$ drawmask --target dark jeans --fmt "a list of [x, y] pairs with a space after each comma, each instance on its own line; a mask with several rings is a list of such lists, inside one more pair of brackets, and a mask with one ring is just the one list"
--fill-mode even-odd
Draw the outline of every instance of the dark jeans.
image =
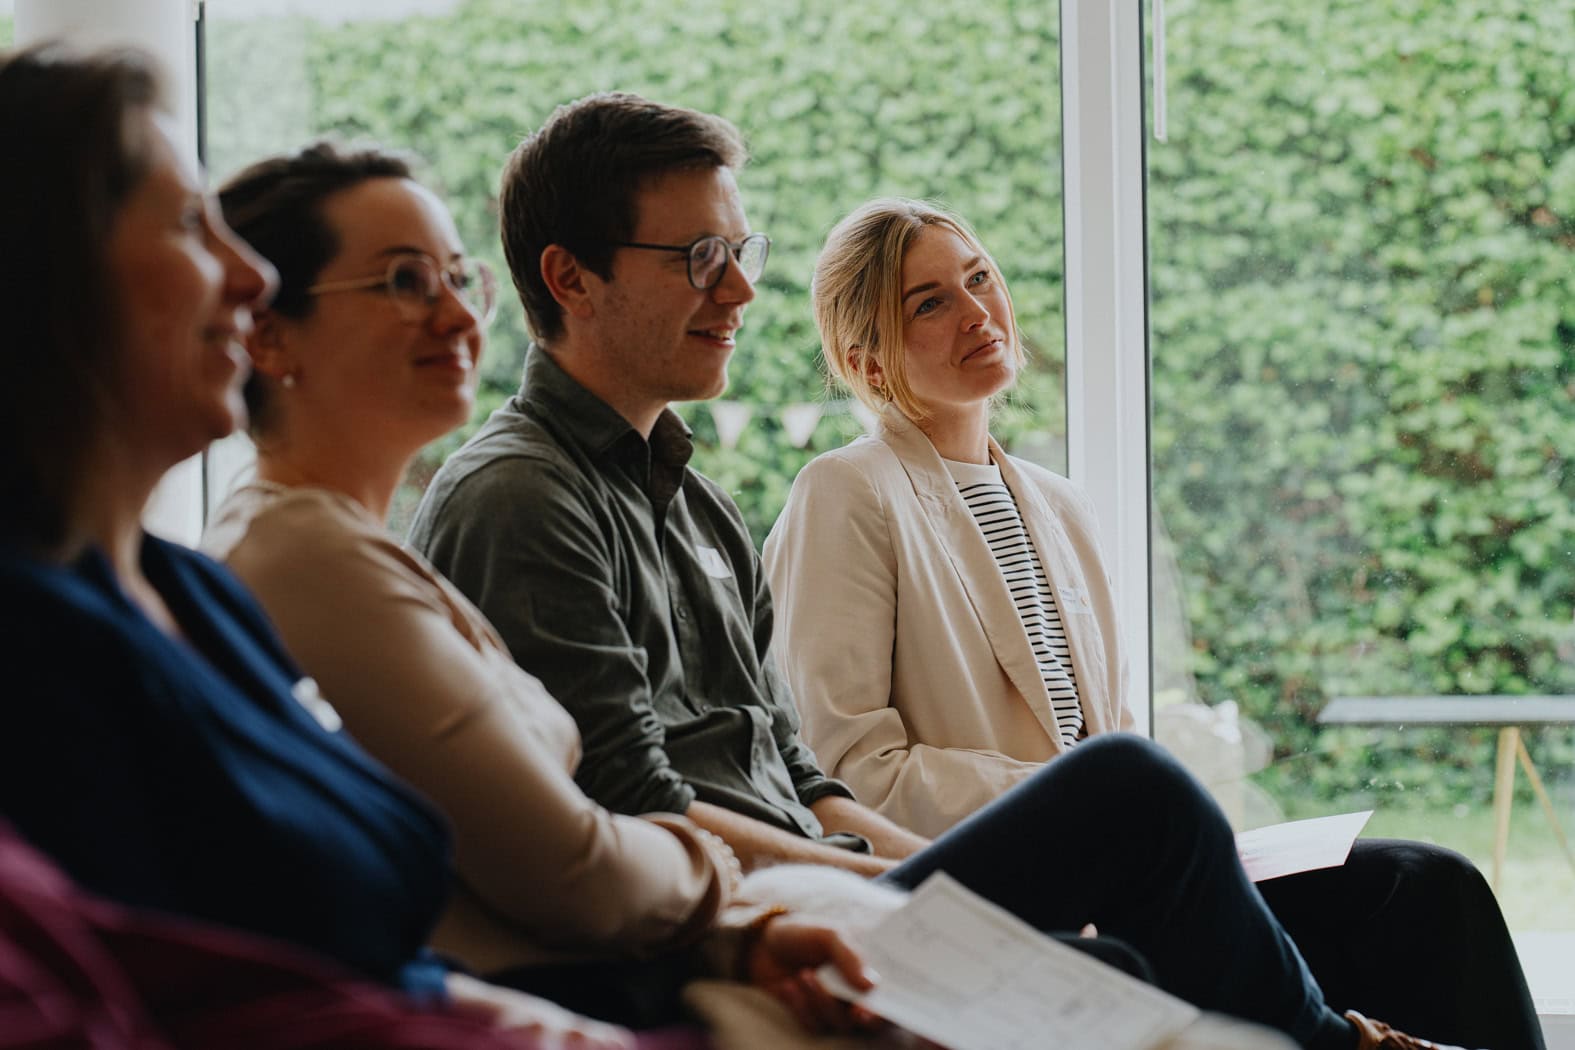
[[1152, 968], [1154, 984], [1196, 1005], [1267, 1024], [1309, 1047], [1349, 1044], [1352, 1036], [1337, 1012], [1353, 1008], [1426, 1038], [1497, 1050], [1543, 1047], [1539, 1027], [1513, 946], [1494, 898], [1470, 862], [1446, 850], [1415, 843], [1360, 842], [1346, 866], [1252, 885], [1241, 868], [1228, 822], [1204, 789], [1162, 749], [1139, 737], [1115, 734], [1089, 740], [948, 832], [885, 877], [910, 889], [939, 869], [1046, 933], [1072, 931], [1092, 921], [1102, 933], [1134, 947]]
[[[1503, 918], [1479, 873], [1459, 855], [1418, 843], [1360, 842], [1344, 867], [1252, 885], [1241, 868], [1228, 822], [1202, 787], [1160, 748], [1137, 736], [1113, 734], [1085, 741], [882, 877], [910, 889], [939, 869], [1039, 929], [1197, 1005], [1279, 1028], [1305, 1047], [1349, 1047], [1354, 1036], [1336, 1011], [1356, 1009], [1425, 1038], [1496, 1050], [1541, 1050], [1540, 1030]], [[676, 995], [690, 968], [682, 955], [649, 960], [529, 968], [491, 977], [557, 1001], [583, 1013], [641, 1027], [673, 1023], [682, 1016]], [[1090, 942], [1072, 934], [1093, 921], [1102, 936]]]
[[1358, 841], [1345, 866], [1260, 883], [1261, 895], [1302, 952], [1331, 1006], [1339, 1010], [1355, 1009], [1405, 1030], [1461, 1046], [1513, 1050], [1540, 1050], [1545, 1043], [1516, 952], [1491, 889], [1471, 862], [1453, 851], [1425, 844], [1393, 840]]

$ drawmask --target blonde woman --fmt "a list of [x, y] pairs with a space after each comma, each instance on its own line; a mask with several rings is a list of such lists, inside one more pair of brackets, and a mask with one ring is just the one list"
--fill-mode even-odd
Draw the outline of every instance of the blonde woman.
[[1124, 663], [1111, 595], [1088, 500], [1063, 477], [1005, 453], [988, 431], [991, 400], [1011, 386], [1024, 359], [1006, 286], [989, 255], [961, 220], [917, 202], [876, 202], [846, 219], [827, 242], [814, 279], [816, 316], [834, 376], [881, 415], [878, 434], [818, 458], [802, 471], [766, 549], [787, 673], [804, 720], [803, 735], [829, 772], [847, 782], [868, 806], [924, 835], [936, 836], [1090, 734], [1133, 727], [1124, 689]]
[[[844, 780], [864, 803], [925, 835], [940, 835], [1067, 752], [1105, 750], [1087, 739], [1131, 726], [1112, 600], [1087, 500], [1064, 478], [1007, 454], [989, 434], [991, 405], [1014, 381], [1025, 358], [1006, 282], [986, 249], [961, 219], [924, 202], [889, 198], [861, 206], [831, 231], [817, 265], [812, 295], [825, 358], [835, 378], [880, 415], [878, 432], [815, 459], [801, 472], [764, 550], [777, 610], [777, 653], [802, 715], [804, 736], [829, 774]], [[1514, 949], [1491, 891], [1469, 860], [1416, 842], [1362, 841], [1343, 867], [1275, 880], [1257, 887], [1336, 1009], [1356, 1008], [1467, 1046], [1541, 1046], [1541, 1032]], [[1107, 761], [1099, 771], [1077, 762], [1085, 777], [1075, 807], [1116, 821], [1138, 771]], [[1097, 867], [1107, 849], [1066, 841], [1078, 864]], [[1041, 832], [1053, 843], [1068, 825], [1051, 814]]]

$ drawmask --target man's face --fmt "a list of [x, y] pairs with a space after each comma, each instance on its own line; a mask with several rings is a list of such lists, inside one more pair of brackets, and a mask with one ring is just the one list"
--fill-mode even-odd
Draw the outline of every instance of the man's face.
[[[720, 282], [706, 291], [690, 285], [685, 253], [621, 247], [614, 252], [610, 281], [595, 281], [596, 352], [602, 357], [603, 370], [617, 384], [616, 401], [625, 414], [657, 410], [671, 402], [711, 399], [726, 389], [728, 364], [745, 308], [756, 292], [731, 257]], [[735, 244], [750, 233], [732, 170], [727, 168], [674, 171], [651, 180], [636, 196], [637, 218], [630, 242], [685, 246], [704, 236], [719, 235]]]

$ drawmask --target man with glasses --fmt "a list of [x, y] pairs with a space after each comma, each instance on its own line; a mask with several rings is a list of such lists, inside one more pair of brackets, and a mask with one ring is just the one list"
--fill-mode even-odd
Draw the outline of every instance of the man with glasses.
[[[771, 600], [758, 557], [737, 508], [719, 487], [689, 468], [690, 432], [668, 404], [716, 397], [726, 387], [728, 362], [770, 243], [747, 223], [734, 176], [746, 155], [737, 131], [722, 118], [610, 93], [563, 106], [507, 161], [501, 195], [505, 252], [533, 335], [521, 390], [437, 473], [416, 514], [410, 541], [485, 612], [521, 666], [538, 677], [579, 723], [585, 750], [576, 778], [588, 795], [623, 813], [679, 812], [728, 841], [747, 869], [785, 861], [833, 865], [911, 887], [940, 869], [1037, 927], [1130, 970], [1146, 966], [1120, 943], [1074, 935], [1089, 920], [1140, 950], [1159, 985], [1202, 1006], [1264, 1022], [1316, 1048], [1432, 1046], [1365, 1019], [1334, 1012], [1291, 940], [1243, 874], [1229, 826], [1198, 784], [1149, 742], [1116, 733], [1088, 740], [931, 844], [857, 803], [844, 785], [825, 776], [799, 738], [797, 713], [773, 662]], [[1365, 917], [1331, 912], [1326, 921], [1356, 923]]]
[[693, 449], [688, 430], [668, 403], [714, 398], [726, 387], [728, 361], [771, 243], [748, 225], [734, 177], [746, 154], [736, 128], [720, 118], [613, 93], [565, 106], [509, 159], [501, 189], [505, 250], [535, 341], [527, 356], [523, 386], [437, 474], [415, 516], [410, 541], [484, 609], [521, 665], [542, 679], [578, 720], [587, 750], [577, 777], [587, 793], [614, 811], [686, 813], [732, 842], [746, 864], [791, 860], [832, 863], [877, 875], [924, 842], [857, 804], [846, 787], [824, 775], [799, 737], [796, 712], [765, 651], [770, 631], [770, 600], [753, 544], [731, 499], [686, 465]]

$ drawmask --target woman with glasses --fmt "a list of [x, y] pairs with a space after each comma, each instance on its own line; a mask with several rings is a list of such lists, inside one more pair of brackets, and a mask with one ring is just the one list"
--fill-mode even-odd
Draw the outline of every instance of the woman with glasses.
[[494, 310], [496, 285], [486, 265], [467, 258], [447, 210], [393, 153], [321, 143], [255, 164], [230, 179], [218, 194], [227, 222], [278, 268], [280, 289], [247, 338], [255, 370], [244, 388], [257, 450], [256, 479], [229, 495], [210, 523], [203, 544], [251, 586], [308, 674], [306, 701], [327, 723], [342, 724], [367, 750], [437, 803], [453, 827], [458, 884], [432, 944], [472, 970], [609, 1019], [646, 1026], [676, 1020], [677, 990], [694, 968], [671, 958], [647, 965], [636, 959], [689, 945], [712, 928], [736, 885], [739, 864], [722, 841], [676, 815], [615, 816], [589, 800], [572, 781], [581, 743], [573, 719], [511, 657], [485, 618], [420, 556], [391, 539], [384, 522], [408, 463], [423, 446], [465, 422], [473, 406], [484, 327]]
[[[812, 295], [825, 358], [836, 379], [880, 415], [877, 432], [815, 459], [796, 477], [786, 508], [766, 541], [764, 556], [776, 602], [779, 654], [802, 717], [804, 736], [825, 767], [880, 812], [929, 836], [969, 829], [967, 817], [1033, 776], [1044, 789], [1080, 768], [1084, 792], [1061, 803], [1103, 820], [1129, 798], [1137, 770], [1112, 763], [1097, 771], [1102, 735], [1130, 727], [1120, 638], [1089, 501], [1064, 478], [1007, 454], [988, 432], [992, 406], [1011, 386], [1026, 359], [1005, 279], [976, 235], [960, 219], [924, 202], [883, 198], [857, 209], [831, 230], [816, 266]], [[1488, 884], [1464, 857], [1425, 844], [1363, 839], [1342, 867], [1270, 880], [1256, 889], [1303, 955], [1327, 1005], [1378, 1013], [1390, 1022], [1468, 1046], [1540, 1047], [1539, 1026], [1510, 936]], [[1427, 1046], [1353, 1013], [1322, 1026], [1324, 1045]], [[1053, 815], [1043, 830], [1073, 866], [1097, 872], [1110, 858], [1109, 843], [1059, 839]], [[1168, 988], [1208, 970], [1207, 953], [1229, 953], [1240, 930], [1220, 929], [1221, 943], [1201, 943], [1158, 983]], [[1113, 914], [1088, 918], [1147, 952], [1155, 924], [1129, 925], [1138, 901], [1122, 901]], [[1188, 917], [1164, 916], [1170, 929]]]

